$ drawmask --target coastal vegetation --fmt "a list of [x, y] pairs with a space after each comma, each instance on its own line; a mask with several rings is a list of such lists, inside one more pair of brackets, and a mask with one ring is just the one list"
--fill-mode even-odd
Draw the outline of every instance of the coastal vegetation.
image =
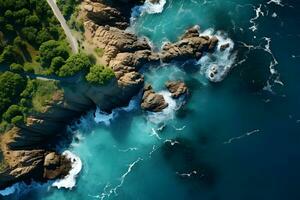
[[[59, 81], [55, 81], [50, 79], [37, 80], [31, 74], [47, 76], [57, 76], [57, 79], [73, 76], [79, 73], [87, 77], [86, 80], [92, 84], [104, 84], [114, 76], [113, 71], [103, 66], [94, 65], [95, 63], [89, 56], [82, 52], [76, 54], [72, 54], [70, 47], [65, 39], [65, 35], [59, 23], [45, 0], [0, 0], [0, 41], [0, 117], [1, 121], [0, 126], [0, 131], [4, 132], [13, 125], [24, 121], [30, 112], [44, 112], [46, 106], [53, 97], [57, 97], [63, 94], [62, 90], [59, 87]], [[76, 8], [80, 1], [76, 0], [58, 0], [57, 3], [66, 19], [70, 20], [72, 15], [76, 12]], [[76, 26], [83, 28], [79, 21]], [[103, 54], [100, 48], [97, 54]]]
[[107, 83], [109, 81], [115, 77], [115, 75], [112, 69], [108, 67], [106, 67], [102, 65], [95, 65], [91, 67], [89, 72], [86, 76], [86, 80], [90, 83], [94, 85], [103, 85]]

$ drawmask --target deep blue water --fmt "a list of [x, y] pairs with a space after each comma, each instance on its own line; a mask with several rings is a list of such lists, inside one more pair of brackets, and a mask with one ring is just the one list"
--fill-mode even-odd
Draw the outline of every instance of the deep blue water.
[[[175, 41], [189, 27], [199, 25], [203, 31], [210, 28], [225, 31], [235, 44], [234, 52], [237, 52], [236, 65], [221, 83], [212, 83], [207, 80], [200, 65], [194, 62], [173, 64], [158, 66], [148, 66], [144, 69], [146, 82], [151, 83], [155, 89], [167, 96], [164, 87], [165, 80], [184, 80], [189, 86], [191, 95], [186, 105], [177, 110], [169, 108], [162, 113], [155, 115], [143, 112], [135, 105], [135, 109], [119, 111], [109, 125], [104, 123], [95, 123], [92, 113], [83, 118], [73, 133], [80, 141], [74, 140], [69, 150], [81, 157], [83, 168], [77, 180], [76, 187], [72, 190], [49, 188], [45, 187], [32, 190], [25, 194], [10, 196], [4, 199], [41, 199], [45, 200], [90, 199], [147, 200], [157, 199], [192, 200], [251, 200], [255, 199], [268, 200], [300, 200], [300, 86], [299, 81], [300, 65], [300, 2], [284, 0], [277, 5], [276, 1], [261, 0], [168, 0], [162, 13], [150, 14], [145, 13], [135, 21], [132, 27], [139, 36], [147, 36], [157, 50], [164, 41]], [[172, 106], [176, 102], [170, 102]]]

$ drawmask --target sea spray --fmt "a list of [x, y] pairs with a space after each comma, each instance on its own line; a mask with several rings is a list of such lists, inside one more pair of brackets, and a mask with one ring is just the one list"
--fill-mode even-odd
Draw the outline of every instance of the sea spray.
[[76, 184], [76, 178], [80, 172], [82, 168], [82, 163], [79, 157], [69, 151], [66, 151], [61, 154], [67, 157], [67, 158], [71, 160], [72, 165], [72, 169], [70, 170], [68, 175], [62, 179], [56, 180], [52, 185], [53, 187], [57, 187], [58, 189], [63, 188], [72, 189]]
[[147, 117], [150, 122], [157, 124], [159, 124], [163, 122], [174, 118], [175, 112], [178, 108], [178, 102], [171, 97], [171, 93], [167, 91], [161, 91], [157, 93], [161, 95], [162, 95], [167, 103], [168, 103], [168, 107], [164, 109], [160, 112], [154, 113], [156, 112], [148, 112], [148, 116]]
[[[234, 65], [236, 58], [236, 54], [237, 53], [233, 52], [234, 46], [234, 42], [224, 33], [220, 31], [215, 32], [213, 29], [208, 29], [201, 33], [200, 36], [208, 36], [213, 37], [213, 36], [217, 37], [219, 41], [216, 50], [211, 54], [207, 54], [202, 57], [198, 62], [201, 66], [201, 73], [205, 74], [205, 75], [210, 81], [215, 82], [219, 82], [223, 80], [234, 66]], [[227, 48], [223, 49], [222, 50], [222, 46], [225, 46], [228, 45]]]
[[118, 116], [120, 112], [130, 112], [136, 109], [137, 108], [140, 101], [140, 96], [141, 96], [140, 94], [136, 96], [132, 98], [133, 99], [129, 102], [128, 106], [124, 107], [120, 107], [120, 108], [113, 109], [111, 113], [108, 113], [103, 111], [99, 108], [96, 109], [95, 114], [94, 121], [99, 124], [102, 123], [103, 123], [107, 126], [109, 126], [111, 122], [112, 121]]
[[146, 13], [148, 14], [152, 14], [161, 13], [164, 9], [165, 3], [166, 5], [166, 0], [159, 0], [159, 2], [157, 3], [151, 3], [151, 1], [150, 0], [146, 0], [144, 4], [140, 6], [136, 6], [132, 8], [131, 21], [132, 22], [133, 22], [140, 16]]

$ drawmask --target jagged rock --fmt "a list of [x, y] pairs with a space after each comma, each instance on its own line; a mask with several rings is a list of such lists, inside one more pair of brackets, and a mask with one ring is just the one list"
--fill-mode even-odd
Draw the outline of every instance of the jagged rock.
[[[69, 162], [63, 157], [55, 153], [50, 149], [49, 145], [55, 143], [66, 130], [66, 124], [77, 118], [87, 111], [98, 105], [102, 110], [109, 111], [114, 108], [126, 105], [132, 97], [138, 93], [144, 84], [144, 78], [138, 71], [144, 64], [162, 61], [167, 62], [175, 60], [199, 59], [206, 52], [213, 51], [216, 47], [218, 42], [216, 38], [205, 36], [199, 36], [199, 30], [195, 27], [187, 31], [177, 43], [165, 45], [160, 53], [154, 53], [151, 48], [148, 42], [145, 38], [139, 38], [132, 33], [125, 31], [129, 24], [130, 19], [131, 7], [137, 3], [142, 3], [142, 0], [121, 0], [117, 1], [95, 0], [84, 0], [82, 4], [82, 10], [80, 14], [84, 19], [85, 35], [86, 42], [95, 47], [104, 49], [103, 63], [114, 70], [116, 78], [106, 85], [97, 87], [81, 81], [61, 82], [64, 86], [62, 95], [54, 101], [49, 103], [44, 113], [34, 113], [27, 118], [27, 123], [23, 125], [19, 125], [8, 132], [0, 136], [0, 145], [4, 158], [7, 163], [7, 169], [0, 173], [0, 188], [10, 185], [19, 181], [23, 181], [52, 179], [65, 175], [70, 168]], [[151, 86], [146, 86], [144, 90], [143, 100], [141, 105], [143, 109], [150, 111], [157, 112], [161, 111], [168, 106], [163, 96], [154, 92]], [[174, 99], [184, 91], [184, 86], [179, 86], [174, 93]]]
[[200, 59], [204, 52], [210, 52], [214, 51], [218, 43], [218, 39], [214, 36], [211, 37], [207, 36], [199, 36], [200, 34], [199, 29], [194, 27], [193, 28], [188, 30], [183, 36], [180, 41], [179, 41], [175, 43], [168, 43], [164, 45], [160, 54], [161, 59], [163, 62], [178, 61], [185, 61], [191, 59]]
[[47, 179], [54, 179], [61, 178], [67, 175], [69, 171], [71, 168], [71, 161], [64, 156], [59, 155], [54, 152], [51, 152], [45, 156], [44, 163], [44, 171], [43, 178]]
[[211, 52], [215, 51], [215, 50], [217, 46], [219, 41], [217, 37], [216, 36], [212, 36], [209, 40], [209, 43], [208, 52]]
[[166, 103], [164, 97], [161, 95], [154, 92], [151, 85], [146, 85], [144, 88], [144, 92], [141, 104], [141, 108], [148, 111], [155, 112], [160, 112], [169, 105]]
[[181, 81], [168, 81], [166, 84], [167, 89], [168, 89], [171, 94], [172, 98], [177, 99], [181, 96], [183, 95], [187, 95], [188, 93], [188, 89], [185, 83]]
[[220, 51], [224, 51], [230, 47], [230, 45], [231, 44], [227, 43], [220, 46]]

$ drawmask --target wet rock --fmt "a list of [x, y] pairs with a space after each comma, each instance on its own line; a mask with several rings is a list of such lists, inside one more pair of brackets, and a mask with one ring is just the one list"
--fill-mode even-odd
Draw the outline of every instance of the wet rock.
[[220, 51], [224, 51], [230, 47], [230, 45], [231, 44], [227, 43], [220, 46]]
[[208, 52], [214, 52], [217, 46], [219, 41], [217, 37], [215, 36], [213, 36], [209, 39], [209, 43]]
[[181, 81], [169, 81], [165, 84], [167, 88], [171, 94], [172, 98], [177, 99], [183, 95], [187, 95], [188, 93], [188, 89], [185, 83]]
[[195, 27], [191, 28], [191, 29], [187, 30], [185, 34], [181, 37], [181, 40], [175, 43], [168, 43], [163, 46], [160, 54], [161, 60], [164, 62], [179, 61], [185, 61], [191, 59], [198, 59], [206, 52], [210, 52], [214, 51], [218, 43], [218, 39], [214, 36], [211, 37], [207, 36], [199, 36], [200, 34], [199, 28]]
[[51, 152], [45, 156], [44, 163], [44, 171], [43, 178], [48, 179], [46, 180], [53, 179], [62, 178], [67, 175], [71, 168], [71, 161], [64, 156]]
[[141, 104], [141, 108], [147, 111], [154, 112], [160, 112], [169, 105], [166, 103], [164, 97], [161, 95], [154, 92], [151, 85], [146, 85], [144, 88], [144, 92]]

